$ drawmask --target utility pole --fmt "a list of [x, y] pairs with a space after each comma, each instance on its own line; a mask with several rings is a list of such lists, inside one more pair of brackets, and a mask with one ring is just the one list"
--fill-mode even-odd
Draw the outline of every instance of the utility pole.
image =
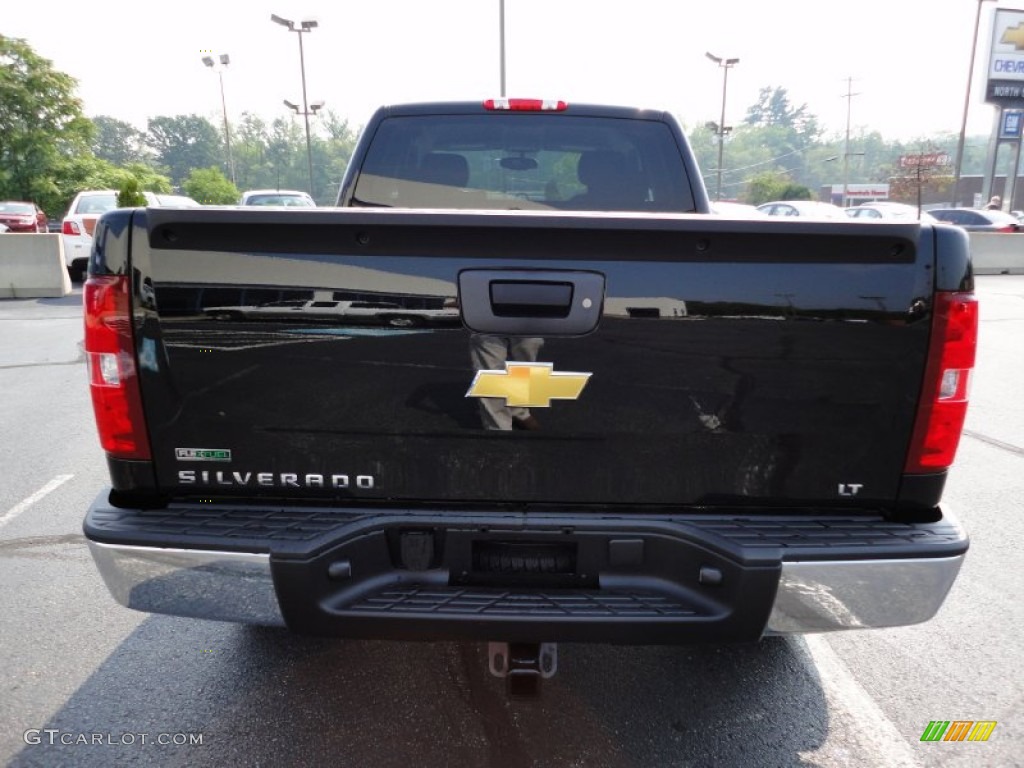
[[972, 38], [970, 60], [961, 125], [956, 154], [955, 163], [952, 206], [955, 207], [959, 206], [959, 191], [966, 132], [970, 102], [971, 88], [974, 72], [978, 35], [982, 5], [987, 0], [978, 0], [976, 11]]
[[848, 202], [848, 187], [849, 161], [850, 153], [849, 149], [851, 125], [852, 98], [861, 94], [852, 92], [852, 77], [847, 77], [847, 93], [843, 96], [847, 101], [846, 129], [845, 136], [843, 162], [843, 180], [842, 207], [846, 209]]

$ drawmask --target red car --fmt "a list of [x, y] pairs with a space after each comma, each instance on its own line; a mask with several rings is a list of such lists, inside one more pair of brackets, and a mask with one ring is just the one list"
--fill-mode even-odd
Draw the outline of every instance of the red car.
[[0, 224], [6, 225], [10, 233], [44, 233], [48, 231], [46, 214], [36, 205], [30, 202], [6, 201], [0, 203]]

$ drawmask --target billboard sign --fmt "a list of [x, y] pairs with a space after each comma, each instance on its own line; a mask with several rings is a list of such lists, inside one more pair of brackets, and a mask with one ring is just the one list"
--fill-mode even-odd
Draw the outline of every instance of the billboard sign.
[[997, 9], [994, 14], [991, 46], [988, 64], [986, 91], [986, 101], [1006, 107], [1024, 107], [1024, 10]]
[[929, 168], [945, 167], [951, 165], [951, 160], [948, 154], [944, 152], [931, 152], [921, 154], [901, 155], [898, 160], [899, 167], [904, 169]]

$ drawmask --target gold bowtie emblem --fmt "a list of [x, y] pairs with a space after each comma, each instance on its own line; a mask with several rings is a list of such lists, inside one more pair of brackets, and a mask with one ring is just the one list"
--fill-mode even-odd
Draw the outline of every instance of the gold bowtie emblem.
[[1000, 40], [1000, 44], [1010, 44], [1014, 46], [1017, 51], [1024, 50], [1024, 23], [1020, 23], [1016, 27], [1010, 28], [1006, 28]]
[[478, 372], [468, 392], [466, 397], [504, 398], [507, 406], [533, 407], [550, 407], [552, 399], [567, 399], [574, 400], [579, 397], [591, 374], [571, 372], [554, 372], [552, 363], [528, 363], [506, 362], [506, 371], [482, 370]]

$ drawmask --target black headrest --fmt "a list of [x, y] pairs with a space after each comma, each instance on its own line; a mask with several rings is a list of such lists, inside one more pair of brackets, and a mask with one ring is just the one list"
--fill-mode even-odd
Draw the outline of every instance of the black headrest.
[[437, 184], [456, 187], [465, 187], [469, 179], [469, 169], [467, 160], [463, 155], [448, 153], [436, 153], [429, 153], [422, 158], [420, 170], [420, 180], [427, 183]]

